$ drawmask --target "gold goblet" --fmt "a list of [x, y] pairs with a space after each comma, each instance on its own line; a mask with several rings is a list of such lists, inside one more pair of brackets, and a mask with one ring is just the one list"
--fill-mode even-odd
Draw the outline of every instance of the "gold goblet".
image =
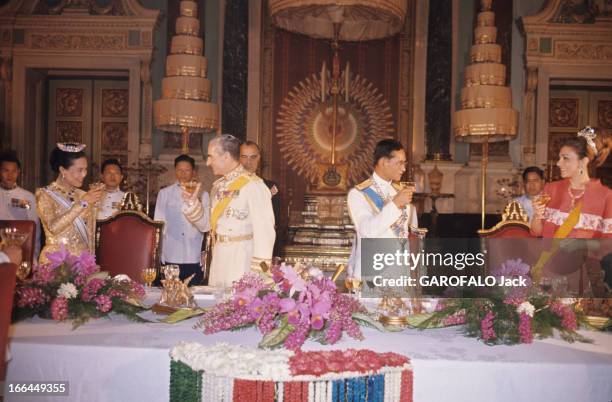
[[151, 287], [152, 283], [156, 279], [157, 275], [157, 270], [154, 268], [144, 268], [141, 273], [141, 277], [145, 283], [146, 287]]
[[194, 179], [190, 180], [191, 181], [181, 183], [181, 187], [187, 192], [190, 194], [193, 194], [196, 190], [198, 183], [198, 181]]
[[546, 205], [550, 202], [551, 198], [550, 194], [542, 193], [540, 194], [535, 196], [533, 200], [537, 203], [545, 206]]
[[346, 287], [349, 292], [349, 293], [357, 295], [358, 293], [361, 289], [363, 281], [359, 278], [347, 277], [344, 282]]
[[23, 261], [18, 267], [16, 273], [17, 279], [22, 282], [26, 280], [31, 271], [31, 265], [29, 261]]
[[416, 183], [413, 181], [401, 181], [400, 184], [401, 188], [404, 189], [412, 188], [413, 190], [416, 189]]

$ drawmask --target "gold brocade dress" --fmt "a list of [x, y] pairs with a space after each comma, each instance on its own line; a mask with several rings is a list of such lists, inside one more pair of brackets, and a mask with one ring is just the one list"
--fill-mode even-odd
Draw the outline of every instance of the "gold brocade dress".
[[49, 185], [36, 191], [36, 200], [37, 210], [45, 235], [45, 244], [40, 254], [39, 262], [43, 264], [47, 263], [46, 253], [58, 251], [62, 243], [72, 255], [78, 255], [83, 251], [88, 250], [93, 253], [94, 248], [95, 212], [92, 205], [86, 206], [79, 200], [86, 192], [75, 188], [68, 190], [54, 182]]

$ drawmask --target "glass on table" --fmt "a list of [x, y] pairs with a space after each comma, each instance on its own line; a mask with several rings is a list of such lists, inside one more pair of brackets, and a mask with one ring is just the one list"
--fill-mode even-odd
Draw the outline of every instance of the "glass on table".
[[17, 268], [16, 275], [18, 280], [22, 282], [26, 280], [26, 279], [29, 275], [31, 271], [31, 263], [28, 261], [22, 261], [20, 265]]
[[146, 287], [151, 287], [153, 283], [157, 276], [157, 270], [154, 268], [144, 268], [141, 273], [141, 277], [145, 283]]

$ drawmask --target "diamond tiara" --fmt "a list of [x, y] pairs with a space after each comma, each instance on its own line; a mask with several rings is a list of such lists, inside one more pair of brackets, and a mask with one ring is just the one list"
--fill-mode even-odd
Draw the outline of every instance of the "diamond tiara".
[[75, 153], [83, 151], [86, 147], [86, 145], [84, 144], [69, 142], [65, 142], [63, 143], [59, 142], [58, 141], [57, 146], [61, 151]]
[[580, 130], [577, 134], [578, 137], [584, 137], [589, 147], [594, 151], [594, 152], [596, 156], [598, 152], [597, 147], [594, 141], [596, 137], [595, 129], [587, 125], [584, 129]]

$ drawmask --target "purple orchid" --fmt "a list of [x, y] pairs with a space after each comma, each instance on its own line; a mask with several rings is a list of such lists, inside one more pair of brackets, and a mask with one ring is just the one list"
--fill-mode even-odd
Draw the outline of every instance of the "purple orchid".
[[306, 283], [291, 266], [282, 264], [280, 268], [284, 275], [291, 285], [289, 293], [291, 297], [296, 292], [302, 292], [306, 290]]

